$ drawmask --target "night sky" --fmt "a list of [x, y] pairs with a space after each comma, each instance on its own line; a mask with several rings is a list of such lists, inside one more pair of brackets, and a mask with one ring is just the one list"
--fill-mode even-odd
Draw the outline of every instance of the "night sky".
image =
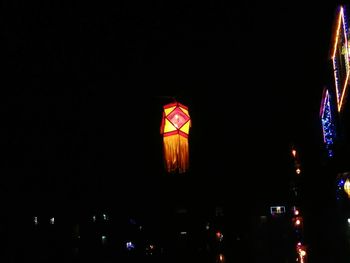
[[[264, 1], [237, 3], [233, 1], [163, 1], [125, 1], [112, 4], [62, 1], [16, 1], [3, 2], [1, 14], [1, 31], [4, 47], [0, 53], [3, 65], [0, 103], [1, 121], [2, 175], [1, 192], [18, 204], [28, 204], [32, 206], [61, 207], [61, 203], [88, 206], [102, 196], [115, 206], [160, 200], [166, 196], [181, 197], [183, 190], [195, 203], [214, 199], [225, 204], [227, 200], [237, 203], [252, 195], [264, 200], [279, 201], [287, 189], [288, 177], [291, 173], [290, 148], [293, 143], [298, 146], [304, 162], [311, 167], [319, 161], [321, 137], [318, 115], [323, 86], [330, 83], [328, 63], [331, 33], [336, 7], [334, 2], [321, 1], [315, 5], [293, 1], [281, 1], [278, 5]], [[188, 181], [181, 184], [167, 180], [162, 165], [160, 127], [162, 106], [174, 98], [188, 106], [193, 124], [190, 135], [191, 169]], [[45, 205], [50, 199], [55, 205]], [[314, 176], [311, 171], [305, 176]]]

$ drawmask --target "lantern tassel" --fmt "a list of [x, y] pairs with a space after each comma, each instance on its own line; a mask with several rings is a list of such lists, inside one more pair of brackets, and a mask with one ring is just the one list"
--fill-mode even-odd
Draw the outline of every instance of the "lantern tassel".
[[189, 165], [189, 153], [188, 138], [184, 137], [179, 134], [168, 136], [164, 136], [163, 141], [164, 148], [164, 153], [167, 171], [170, 173], [176, 172], [178, 170], [179, 173], [184, 173], [188, 169]]

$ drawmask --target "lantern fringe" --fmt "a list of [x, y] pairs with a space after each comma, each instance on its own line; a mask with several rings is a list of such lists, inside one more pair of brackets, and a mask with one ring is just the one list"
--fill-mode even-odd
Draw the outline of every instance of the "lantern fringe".
[[189, 153], [188, 138], [182, 136], [178, 134], [168, 136], [163, 137], [163, 146], [164, 154], [166, 169], [169, 173], [173, 173], [178, 170], [179, 173], [183, 173], [187, 171], [189, 166]]

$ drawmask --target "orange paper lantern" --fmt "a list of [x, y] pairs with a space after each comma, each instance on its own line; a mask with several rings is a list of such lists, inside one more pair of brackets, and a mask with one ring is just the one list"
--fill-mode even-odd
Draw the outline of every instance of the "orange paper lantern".
[[161, 131], [160, 131], [163, 136], [163, 150], [165, 165], [167, 172], [172, 173], [183, 173], [187, 171], [189, 167], [189, 146], [188, 144], [189, 130], [191, 126], [191, 121], [187, 107], [177, 102], [163, 106], [163, 115], [161, 125]]

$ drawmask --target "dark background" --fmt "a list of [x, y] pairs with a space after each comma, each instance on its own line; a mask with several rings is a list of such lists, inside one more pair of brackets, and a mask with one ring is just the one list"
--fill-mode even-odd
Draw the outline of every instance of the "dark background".
[[[299, 148], [309, 192], [315, 179], [328, 181], [314, 174], [319, 171], [322, 137], [318, 115], [323, 86], [331, 82], [328, 64], [332, 25], [336, 9], [335, 2], [320, 1], [316, 4], [292, 1], [275, 3], [263, 1], [238, 2], [234, 1], [163, 1], [127, 1], [115, 3], [55, 1], [4, 1], [1, 10], [1, 33], [4, 45], [1, 50], [2, 76], [0, 100], [0, 133], [2, 177], [0, 188], [4, 207], [12, 211], [78, 211], [98, 207], [113, 207], [119, 211], [140, 210], [145, 214], [151, 211], [160, 214], [166, 210], [165, 203], [185, 203], [205, 209], [207, 205], [225, 204], [235, 211], [257, 214], [265, 209], [267, 204], [277, 203], [287, 198], [288, 183], [293, 172], [290, 153], [292, 144]], [[163, 105], [174, 99], [188, 106], [193, 124], [190, 135], [190, 172], [178, 180], [164, 173], [159, 130]]]

